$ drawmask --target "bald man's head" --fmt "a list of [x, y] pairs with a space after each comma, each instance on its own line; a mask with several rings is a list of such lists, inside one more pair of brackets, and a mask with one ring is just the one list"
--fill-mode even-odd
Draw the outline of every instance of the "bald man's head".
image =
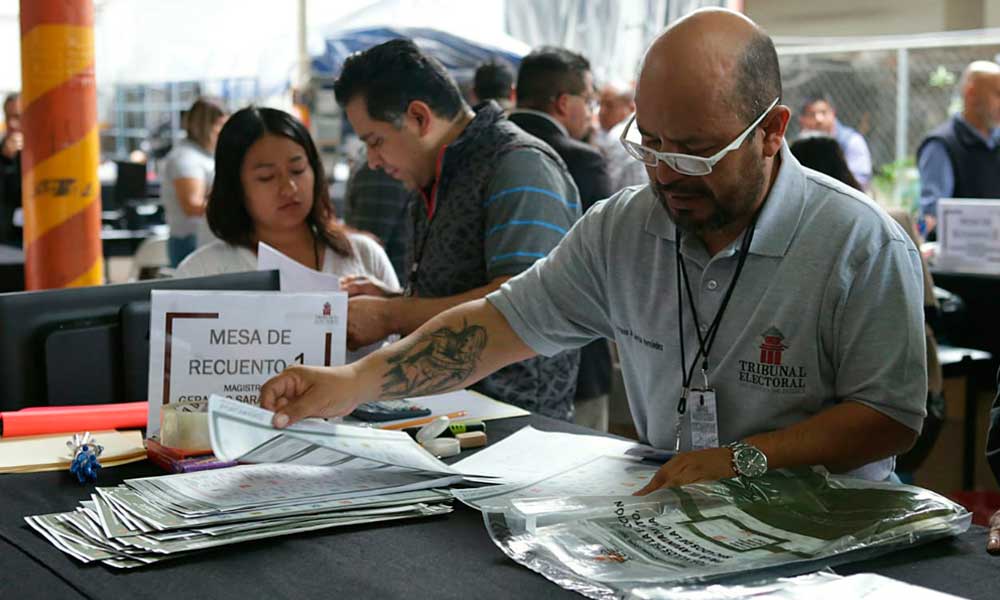
[[790, 112], [784, 105], [768, 109], [782, 93], [777, 56], [770, 38], [754, 23], [741, 14], [721, 9], [702, 9], [674, 23], [654, 41], [644, 56], [637, 85], [635, 125], [644, 147], [662, 153], [683, 154], [706, 159], [726, 150], [715, 161], [707, 174], [695, 174], [661, 160], [647, 166], [653, 192], [659, 197], [673, 221], [683, 230], [701, 235], [708, 245], [710, 238], [720, 242], [743, 230], [771, 187]]
[[990, 61], [975, 61], [965, 68], [959, 83], [964, 105], [963, 116], [968, 122], [978, 129], [988, 131], [1000, 125], [1000, 65]]
[[602, 86], [599, 94], [600, 108], [598, 115], [599, 122], [603, 130], [608, 131], [631, 115], [635, 111], [634, 92], [632, 86], [623, 82], [611, 81]]
[[675, 22], [653, 42], [643, 59], [637, 93], [656, 94], [666, 86], [682, 86], [689, 94], [692, 104], [705, 106], [706, 101], [735, 112], [741, 121], [751, 121], [777, 97], [781, 96], [781, 80], [777, 55], [772, 41], [764, 31], [742, 14], [723, 9], [701, 9]]

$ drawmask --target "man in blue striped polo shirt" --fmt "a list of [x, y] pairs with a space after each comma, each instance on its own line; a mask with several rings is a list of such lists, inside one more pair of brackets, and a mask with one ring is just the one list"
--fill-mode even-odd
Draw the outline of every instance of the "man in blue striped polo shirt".
[[[348, 346], [355, 349], [394, 334], [409, 334], [441, 312], [466, 301], [484, 297], [546, 255], [558, 244], [581, 214], [579, 194], [563, 161], [549, 146], [509, 122], [496, 102], [489, 102], [472, 111], [443, 67], [408, 40], [393, 40], [348, 58], [335, 85], [335, 94], [357, 134], [366, 143], [369, 167], [380, 168], [421, 195], [413, 210], [410, 264], [404, 295], [394, 295], [374, 284], [356, 280], [344, 286], [352, 296], [349, 307]], [[580, 351], [573, 349], [548, 357], [536, 357], [508, 366], [473, 387], [490, 396], [551, 417], [571, 420]], [[450, 344], [446, 350], [420, 357], [423, 362], [460, 361], [475, 337]], [[399, 367], [409, 371], [434, 371], [416, 363]]]

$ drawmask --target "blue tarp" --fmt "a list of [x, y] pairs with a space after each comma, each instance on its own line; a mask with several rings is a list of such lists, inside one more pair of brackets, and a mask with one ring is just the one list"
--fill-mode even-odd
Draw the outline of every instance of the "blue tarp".
[[506, 63], [516, 72], [522, 56], [516, 51], [481, 44], [450, 33], [428, 28], [380, 27], [349, 30], [336, 34], [326, 40], [324, 53], [312, 60], [313, 76], [334, 78], [338, 76], [345, 58], [355, 52], [363, 50], [392, 39], [411, 38], [420, 48], [433, 56], [445, 66], [455, 79], [461, 83], [471, 81], [474, 71], [480, 64], [492, 60]]

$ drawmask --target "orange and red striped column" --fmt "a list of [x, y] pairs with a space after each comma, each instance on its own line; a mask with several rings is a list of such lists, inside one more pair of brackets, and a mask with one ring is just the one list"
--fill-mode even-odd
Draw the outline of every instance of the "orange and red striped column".
[[21, 0], [22, 107], [24, 142], [21, 159], [24, 217], [25, 283], [28, 290], [102, 284], [103, 266], [100, 233], [100, 184], [98, 179], [99, 147], [94, 66], [94, 9], [92, 0]]

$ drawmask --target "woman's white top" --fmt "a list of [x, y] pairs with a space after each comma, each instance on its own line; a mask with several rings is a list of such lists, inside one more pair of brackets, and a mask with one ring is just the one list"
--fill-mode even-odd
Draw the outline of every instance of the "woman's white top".
[[199, 216], [187, 216], [177, 199], [174, 181], [178, 179], [197, 179], [203, 181], [206, 195], [211, 188], [214, 180], [215, 163], [213, 155], [205, 149], [191, 140], [183, 139], [178, 142], [166, 157], [165, 166], [161, 189], [161, 197], [164, 208], [166, 224], [170, 227], [170, 237], [184, 237], [199, 233], [199, 224], [204, 222], [204, 218]]
[[[327, 247], [325, 252], [321, 272], [342, 276], [361, 275], [381, 281], [389, 288], [399, 289], [399, 282], [388, 256], [379, 244], [367, 236], [349, 232], [348, 237], [354, 251], [351, 257], [343, 257]], [[186, 258], [176, 269], [176, 277], [193, 277], [240, 272], [257, 270], [257, 255], [246, 247], [233, 245], [217, 240], [197, 250]]]

